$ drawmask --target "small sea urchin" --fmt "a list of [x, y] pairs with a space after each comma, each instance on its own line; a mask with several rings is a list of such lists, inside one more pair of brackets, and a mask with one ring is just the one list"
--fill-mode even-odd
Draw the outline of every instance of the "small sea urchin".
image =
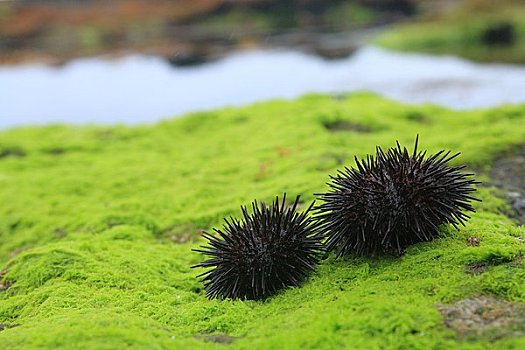
[[380, 147], [376, 147], [376, 157], [370, 155], [360, 161], [355, 157], [357, 168], [347, 168], [331, 178], [333, 182], [327, 183], [331, 188], [329, 193], [320, 194], [323, 203], [317, 208], [322, 230], [327, 238], [327, 249], [336, 251], [339, 256], [352, 252], [361, 255], [395, 251], [400, 253], [409, 245], [423, 241], [430, 241], [439, 235], [438, 225], [449, 223], [457, 228], [458, 224], [464, 225], [469, 216], [462, 211], [475, 212], [470, 202], [477, 199], [469, 195], [476, 189], [471, 186], [478, 183], [470, 178], [473, 174], [464, 174], [459, 171], [465, 166], [450, 167], [447, 163], [461, 153], [452, 154], [443, 150], [425, 159], [426, 152], [417, 151], [418, 138], [416, 138], [413, 154], [397, 143], [397, 148], [391, 148], [384, 152]]
[[264, 203], [252, 202], [253, 213], [249, 214], [246, 207], [241, 206], [243, 220], [238, 220], [234, 218], [226, 219], [223, 230], [214, 229], [218, 236], [205, 232], [203, 236], [208, 240], [209, 245], [195, 250], [210, 257], [194, 267], [213, 268], [198, 276], [204, 284], [208, 297], [250, 299], [263, 299], [288, 286], [297, 286], [314, 268], [318, 261], [318, 255], [322, 250], [321, 239], [316, 222], [308, 216], [313, 204], [305, 211], [301, 213], [296, 212], [299, 196], [291, 207], [285, 206], [286, 194], [280, 203], [278, 196], [270, 206]]

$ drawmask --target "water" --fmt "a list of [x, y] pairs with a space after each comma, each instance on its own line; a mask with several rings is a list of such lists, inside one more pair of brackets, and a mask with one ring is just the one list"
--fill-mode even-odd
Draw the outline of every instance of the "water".
[[496, 106], [501, 104], [525, 102], [525, 66], [476, 64], [456, 58], [396, 53], [373, 47], [365, 47], [346, 59], [331, 61], [297, 52], [284, 51], [255, 51], [238, 53], [220, 61], [195, 67], [176, 68], [159, 57], [131, 56], [118, 60], [109, 61], [100, 58], [80, 59], [59, 68], [35, 65], [15, 66], [0, 66], [0, 129], [26, 124], [65, 123], [133, 123], [151, 122], [189, 112], [227, 106], [247, 104], [256, 101], [277, 98], [291, 99], [310, 92], [338, 93], [359, 90], [369, 90], [397, 100], [412, 103], [430, 102], [456, 109]]

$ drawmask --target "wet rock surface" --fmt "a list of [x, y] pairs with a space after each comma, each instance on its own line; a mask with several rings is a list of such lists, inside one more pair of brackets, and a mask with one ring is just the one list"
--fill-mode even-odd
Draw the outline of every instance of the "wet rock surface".
[[417, 8], [415, 2], [410, 0], [370, 0], [347, 4], [341, 1], [305, 0], [289, 0], [285, 1], [269, 0], [231, 1], [217, 0], [167, 1], [116, 0], [111, 2], [94, 1], [72, 2], [50, 0], [46, 1], [23, 1], [0, 3], [0, 58], [0, 63], [44, 62], [50, 65], [60, 66], [77, 57], [105, 55], [123, 56], [132, 52], [163, 57], [175, 66], [193, 66], [218, 59], [233, 51], [251, 47], [268, 48], [290, 48], [319, 55], [328, 59], [348, 56], [372, 34], [383, 26], [415, 16]]
[[0, 323], [0, 331], [6, 330], [6, 329], [10, 328], [14, 328], [20, 326], [17, 324], [6, 324]]
[[438, 307], [444, 319], [445, 325], [455, 331], [460, 337], [469, 336], [488, 336], [492, 341], [507, 336], [522, 336], [525, 332], [525, 306], [520, 303], [516, 303], [501, 301], [487, 297], [477, 297], [459, 301], [451, 305], [445, 305]]
[[496, 160], [489, 174], [495, 186], [502, 190], [503, 195], [505, 196], [512, 208], [511, 216], [519, 221], [520, 223], [525, 224], [525, 144], [522, 145], [516, 150]]
[[204, 334], [200, 336], [196, 336], [195, 338], [199, 340], [203, 340], [204, 342], [208, 342], [220, 344], [231, 344], [237, 339], [234, 337], [232, 337], [225, 334]]

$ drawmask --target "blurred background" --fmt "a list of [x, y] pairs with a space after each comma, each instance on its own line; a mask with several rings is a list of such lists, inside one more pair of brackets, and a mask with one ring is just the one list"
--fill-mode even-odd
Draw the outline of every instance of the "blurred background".
[[73, 123], [144, 123], [195, 111], [253, 102], [273, 98], [293, 98], [306, 93], [322, 92], [336, 95], [357, 90], [369, 90], [402, 101], [416, 103], [430, 102], [457, 109], [464, 109], [525, 102], [525, 2], [521, 0], [247, 0], [2, 0], [0, 4], [0, 129], [20, 125], [62, 122]]

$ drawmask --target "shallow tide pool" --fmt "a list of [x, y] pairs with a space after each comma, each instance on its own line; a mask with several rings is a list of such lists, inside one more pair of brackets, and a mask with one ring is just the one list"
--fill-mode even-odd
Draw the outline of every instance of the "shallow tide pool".
[[455, 57], [397, 53], [373, 47], [364, 47], [348, 58], [330, 61], [294, 51], [250, 51], [237, 53], [219, 61], [192, 67], [174, 67], [162, 58], [136, 55], [114, 60], [100, 58], [78, 59], [58, 68], [38, 65], [0, 66], [0, 128], [31, 124], [64, 123], [125, 123], [129, 124], [151, 122], [189, 112], [250, 103], [256, 101], [278, 98], [291, 99], [310, 92], [341, 93], [359, 90], [369, 90], [399, 101], [414, 103], [433, 103], [456, 109], [465, 109], [525, 102], [525, 67], [520, 66], [472, 63]]

